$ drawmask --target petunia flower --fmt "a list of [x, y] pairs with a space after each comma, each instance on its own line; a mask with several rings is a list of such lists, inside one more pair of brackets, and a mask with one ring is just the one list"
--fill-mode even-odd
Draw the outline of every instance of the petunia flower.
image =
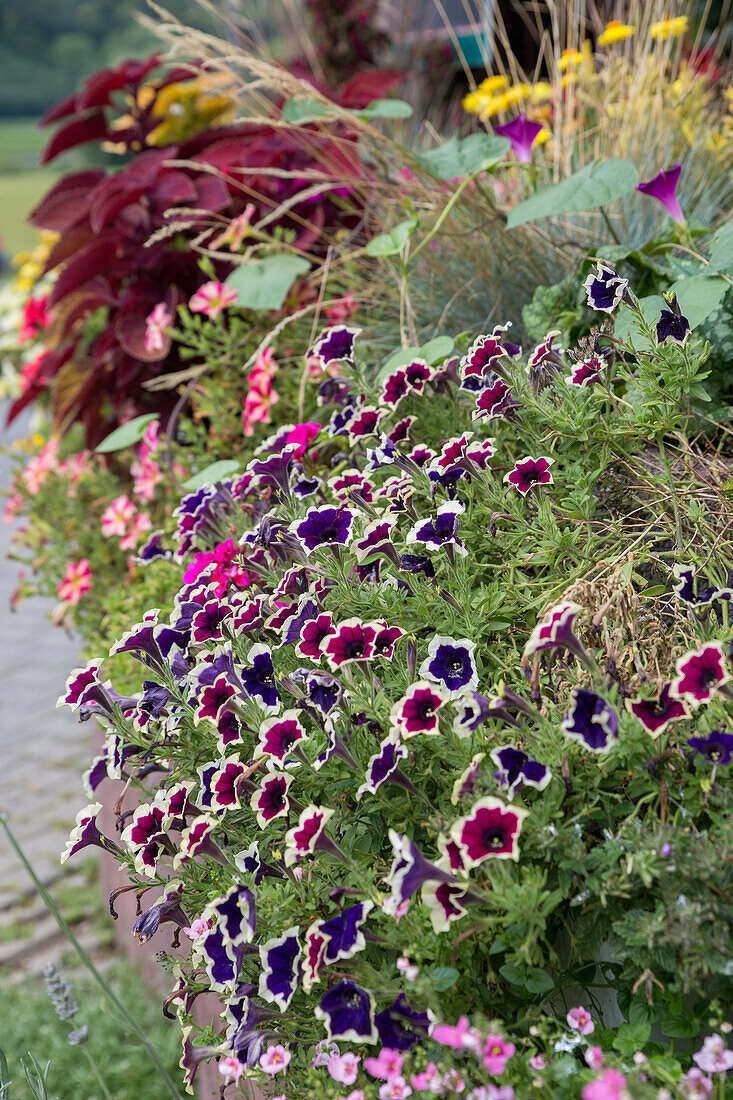
[[726, 666], [724, 648], [721, 642], [709, 642], [702, 645], [699, 650], [687, 653], [677, 661], [677, 676], [672, 682], [671, 693], [674, 697], [684, 700], [694, 707], [710, 700], [716, 691], [724, 687], [730, 679]]
[[670, 696], [671, 682], [666, 682], [662, 687], [657, 700], [637, 699], [626, 699], [626, 707], [642, 724], [652, 737], [657, 737], [666, 727], [670, 722], [679, 720], [687, 717], [687, 711], [683, 702]]
[[69, 836], [65, 849], [60, 858], [60, 862], [64, 863], [79, 851], [91, 845], [99, 847], [114, 854], [121, 855], [121, 850], [117, 844], [103, 835], [97, 826], [97, 817], [102, 808], [101, 803], [93, 803], [80, 810], [76, 816], [76, 823]]
[[574, 620], [583, 609], [580, 605], [570, 602], [564, 602], [551, 608], [535, 626], [524, 648], [522, 662], [524, 667], [535, 653], [554, 648], [563, 648], [568, 650], [587, 667], [592, 667], [592, 663], [582, 644], [573, 631]]
[[406, 374], [404, 369], [398, 368], [390, 373], [384, 381], [380, 397], [381, 401], [392, 409], [395, 410], [408, 394], [410, 388], [407, 382]]
[[321, 368], [324, 371], [334, 363], [339, 362], [353, 363], [354, 346], [356, 338], [361, 332], [361, 328], [353, 328], [343, 325], [337, 325], [329, 328], [324, 331], [308, 353], [308, 359], [316, 360]]
[[472, 377], [481, 380], [506, 357], [506, 351], [502, 343], [502, 338], [508, 327], [508, 324], [495, 327], [491, 334], [482, 334], [476, 338], [460, 361], [459, 366], [460, 373], [463, 384]]
[[264, 755], [272, 758], [281, 764], [291, 753], [294, 747], [308, 737], [299, 717], [301, 712], [295, 708], [285, 711], [279, 716], [267, 720], [261, 724], [259, 731], [259, 739], [254, 752], [255, 758]]
[[425, 680], [420, 680], [411, 684], [404, 696], [393, 705], [390, 715], [390, 719], [398, 729], [403, 739], [408, 739], [419, 734], [433, 735], [439, 732], [439, 711], [446, 703], [448, 696], [432, 682]]
[[258, 643], [251, 647], [248, 653], [247, 658], [250, 665], [239, 670], [240, 680], [245, 691], [251, 698], [255, 699], [264, 710], [270, 712], [278, 710], [280, 706], [280, 697], [276, 685], [271, 651], [268, 646]]
[[671, 169], [662, 170], [651, 180], [638, 183], [635, 189], [659, 201], [676, 223], [684, 223], [685, 219], [676, 192], [681, 170], [681, 165], [678, 161]]
[[655, 329], [657, 343], [661, 345], [669, 339], [681, 345], [685, 343], [690, 333], [691, 329], [688, 319], [677, 310], [673, 308], [662, 308], [659, 320], [656, 322]]
[[512, 150], [519, 163], [531, 163], [531, 152], [534, 141], [543, 129], [543, 124], [530, 121], [525, 114], [521, 113], [508, 124], [494, 127], [494, 132], [499, 135], [505, 137], [510, 141]]
[[587, 302], [590, 307], [598, 311], [612, 313], [624, 297], [628, 289], [628, 280], [620, 277], [612, 266], [597, 258], [595, 262], [595, 268], [587, 277], [583, 285], [587, 293]]
[[218, 316], [224, 309], [237, 301], [237, 292], [232, 288], [218, 281], [209, 281], [201, 286], [190, 299], [188, 305], [191, 312], [201, 312], [212, 319]]
[[687, 740], [687, 744], [708, 761], [715, 765], [728, 765], [733, 759], [733, 734], [728, 734], [714, 729], [707, 737], [692, 737]]
[[481, 1055], [483, 1063], [489, 1074], [498, 1076], [502, 1075], [508, 1061], [516, 1051], [515, 1045], [498, 1034], [489, 1034], [486, 1038]]
[[692, 605], [698, 605], [708, 603], [716, 600], [733, 601], [733, 589], [720, 587], [716, 585], [708, 585], [702, 588], [695, 584], [695, 569], [691, 566], [677, 563], [672, 567], [675, 580], [672, 584], [672, 590], [679, 599]]
[[414, 1010], [408, 1003], [403, 991], [391, 1005], [376, 1015], [375, 1022], [380, 1041], [391, 1050], [404, 1051], [409, 1049], [417, 1043], [427, 1038], [431, 1018], [428, 1013]]
[[294, 995], [300, 979], [301, 959], [301, 947], [299, 939], [299, 928], [291, 927], [281, 935], [272, 938], [259, 947], [260, 962], [262, 968], [259, 979], [259, 996], [266, 1001], [275, 1004], [281, 1012], [285, 1012]]
[[240, 787], [245, 771], [245, 767], [240, 760], [235, 757], [220, 762], [215, 772], [210, 776], [209, 783], [211, 795], [210, 807], [213, 811], [236, 809], [240, 808]]
[[93, 585], [90, 566], [88, 559], [83, 558], [76, 562], [68, 562], [63, 578], [57, 587], [57, 593], [60, 599], [73, 606], [79, 603], [83, 595], [91, 589]]
[[506, 788], [508, 796], [512, 798], [517, 791], [524, 785], [531, 786], [538, 790], [544, 790], [551, 780], [551, 773], [548, 767], [530, 759], [526, 753], [510, 745], [492, 749], [490, 755], [498, 769], [494, 777], [498, 785]]
[[481, 770], [481, 764], [485, 757], [485, 753], [479, 753], [474, 755], [472, 759], [468, 765], [458, 777], [454, 783], [450, 801], [454, 805], [458, 805], [462, 799], [473, 795], [475, 785]]
[[333, 670], [354, 662], [368, 661], [375, 655], [374, 646], [377, 635], [377, 628], [374, 623], [364, 623], [358, 617], [342, 621], [322, 642], [322, 651]]
[[475, 407], [472, 413], [472, 419], [493, 418], [506, 417], [508, 413], [516, 403], [513, 398], [508, 384], [499, 376], [490, 373], [485, 380], [487, 384], [477, 394]]
[[129, 522], [135, 513], [136, 509], [134, 504], [125, 494], [114, 499], [103, 512], [100, 521], [102, 534], [105, 538], [114, 537], [121, 537], [125, 535]]
[[586, 1036], [595, 1032], [595, 1024], [587, 1010], [582, 1006], [577, 1006], [568, 1011], [566, 1017], [568, 1025], [571, 1029], [578, 1031], [582, 1035]]
[[195, 952], [203, 961], [212, 990], [230, 993], [236, 984], [244, 953], [243, 945], [234, 945], [226, 940], [221, 929], [216, 925], [195, 943]]
[[618, 717], [608, 702], [596, 693], [584, 688], [576, 688], [573, 692], [570, 708], [562, 721], [561, 726], [566, 735], [576, 740], [594, 752], [606, 751], [618, 737]]
[[360, 785], [356, 792], [356, 797], [359, 801], [365, 793], [375, 794], [382, 785], [389, 783], [406, 786], [408, 782], [399, 770], [399, 764], [408, 755], [405, 747], [399, 743], [399, 731], [395, 730], [388, 735], [371, 758], [366, 767], [364, 782]]
[[421, 889], [421, 898], [423, 903], [429, 910], [432, 927], [436, 934], [440, 934], [449, 930], [452, 923], [464, 916], [467, 910], [462, 903], [467, 898], [467, 892], [465, 887], [457, 883], [446, 883], [426, 882]]
[[584, 387], [594, 385], [599, 379], [602, 371], [608, 366], [604, 357], [594, 353], [587, 358], [575, 363], [571, 367], [571, 374], [565, 378], [566, 384], [570, 386]]
[[247, 887], [236, 882], [226, 893], [208, 904], [204, 910], [201, 919], [211, 927], [216, 926], [222, 934], [224, 942], [236, 945], [243, 943], [251, 943], [254, 937], [256, 924], [254, 893]]
[[396, 905], [409, 900], [427, 881], [446, 882], [454, 882], [456, 876], [426, 859], [416, 844], [409, 838], [390, 829], [388, 834], [393, 849], [394, 859], [386, 880], [390, 886], [392, 899]]
[[260, 788], [251, 796], [250, 805], [257, 818], [258, 824], [262, 830], [272, 821], [279, 817], [288, 815], [290, 808], [290, 803], [287, 792], [293, 777], [289, 774], [280, 772], [271, 772], [262, 780]]
[[428, 646], [428, 656], [423, 662], [419, 670], [420, 677], [441, 684], [450, 697], [454, 698], [469, 689], [475, 688], [478, 682], [478, 673], [474, 658], [476, 643], [466, 638], [456, 639], [446, 636], [435, 635]]
[[616, 1070], [608, 1069], [603, 1075], [590, 1082], [586, 1083], [582, 1088], [581, 1093], [582, 1100], [625, 1100], [628, 1095], [626, 1078]]
[[166, 302], [159, 302], [146, 317], [146, 328], [144, 340], [144, 348], [147, 353], [153, 355], [163, 353], [166, 348], [167, 340], [165, 330], [172, 325], [174, 318]]
[[315, 1010], [316, 1017], [324, 1022], [328, 1038], [360, 1043], [375, 1043], [378, 1037], [374, 1021], [374, 1001], [371, 994], [348, 980], [342, 980], [332, 987], [324, 996]]
[[348, 545], [356, 513], [343, 506], [325, 505], [308, 511], [304, 519], [292, 521], [288, 529], [301, 540], [307, 554], [326, 548]]
[[259, 1068], [265, 1073], [272, 1076], [280, 1072], [286, 1071], [292, 1056], [290, 1052], [281, 1044], [276, 1044], [270, 1043], [265, 1051], [261, 1056], [259, 1060]]
[[312, 854], [317, 850], [326, 851], [343, 859], [343, 853], [325, 834], [325, 826], [334, 813], [333, 809], [321, 806], [310, 805], [301, 812], [298, 824], [286, 832], [285, 845], [285, 866], [290, 867], [306, 856]]
[[478, 866], [487, 858], [510, 859], [517, 861], [519, 857], [518, 840], [524, 818], [528, 817], [528, 811], [520, 807], [510, 806], [493, 797], [486, 797], [476, 802], [469, 814], [455, 822], [451, 828], [451, 836], [464, 853], [468, 867]]
[[554, 459], [544, 456], [536, 458], [528, 455], [516, 462], [514, 468], [505, 475], [503, 480], [517, 490], [522, 496], [526, 496], [529, 491], [537, 485], [545, 485], [553, 483], [553, 478], [549, 467], [554, 463]]
[[319, 927], [327, 939], [323, 958], [329, 966], [341, 960], [349, 959], [365, 948], [366, 942], [362, 927], [369, 913], [373, 908], [373, 901], [364, 901], [348, 907], [335, 917], [320, 923]]
[[314, 662], [319, 661], [322, 655], [322, 644], [334, 631], [333, 620], [330, 612], [323, 612], [314, 619], [310, 620], [304, 624], [301, 631], [300, 640], [295, 646], [295, 652], [299, 657], [308, 658]]

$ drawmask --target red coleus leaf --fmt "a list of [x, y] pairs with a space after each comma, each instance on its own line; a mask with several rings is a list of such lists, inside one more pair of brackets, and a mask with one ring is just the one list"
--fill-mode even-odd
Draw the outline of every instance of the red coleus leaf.
[[42, 153], [40, 159], [41, 165], [46, 164], [62, 153], [81, 144], [105, 139], [108, 135], [107, 126], [104, 113], [100, 108], [82, 117], [76, 117], [56, 131]]
[[161, 56], [158, 52], [143, 60], [137, 59], [125, 59], [117, 67], [103, 69], [93, 74], [85, 80], [76, 98], [76, 110], [80, 111], [92, 107], [108, 106], [111, 101], [110, 97], [112, 92], [139, 85], [146, 75], [160, 64]]
[[44, 268], [44, 274], [54, 269], [64, 262], [77, 252], [92, 239], [94, 235], [87, 221], [75, 225], [62, 234], [49, 252]]
[[406, 74], [400, 71], [385, 69], [372, 69], [358, 73], [341, 86], [336, 93], [329, 93], [334, 100], [347, 109], [357, 110], [362, 109], [372, 102], [377, 99], [384, 98], [387, 92], [404, 78]]
[[159, 302], [163, 300], [173, 317], [181, 297], [176, 287], [169, 287], [164, 296], [162, 290], [153, 293], [152, 288], [141, 291], [136, 288], [129, 292], [117, 313], [114, 323], [115, 334], [121, 345], [128, 354], [136, 359], [146, 362], [158, 362], [166, 358], [170, 350], [171, 341], [169, 336], [163, 336], [163, 348], [153, 351], [147, 350], [145, 344], [148, 316]]
[[29, 219], [34, 226], [62, 233], [83, 218], [88, 212], [90, 191], [104, 178], [104, 170], [87, 170], [70, 174], [57, 182], [45, 195], [29, 215]]
[[99, 274], [110, 274], [118, 264], [116, 264], [119, 239], [116, 235], [107, 234], [94, 239], [83, 247], [66, 265], [61, 271], [49, 297], [49, 307], [55, 306], [66, 296]]

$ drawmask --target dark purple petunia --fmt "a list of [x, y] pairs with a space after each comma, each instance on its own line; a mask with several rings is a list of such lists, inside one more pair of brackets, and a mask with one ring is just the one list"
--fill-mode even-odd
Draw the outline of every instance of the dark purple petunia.
[[259, 996], [266, 1001], [277, 1005], [281, 1012], [285, 1011], [293, 997], [300, 980], [301, 962], [301, 949], [297, 926], [289, 929], [280, 936], [272, 938], [259, 948], [260, 958], [262, 968], [259, 980]]
[[391, 660], [396, 642], [405, 635], [405, 631], [400, 627], [390, 626], [383, 620], [374, 620], [368, 625], [373, 626], [376, 632], [373, 643], [373, 654], [376, 659]]
[[505, 475], [503, 480], [517, 490], [522, 496], [526, 496], [529, 491], [536, 486], [549, 484], [553, 483], [553, 478], [549, 467], [554, 463], [554, 459], [544, 456], [536, 457], [526, 456], [516, 462], [514, 468]]
[[418, 672], [421, 677], [441, 684], [451, 696], [456, 696], [469, 689], [476, 687], [478, 680], [478, 674], [474, 658], [475, 643], [466, 638], [460, 640], [445, 636], [435, 635], [428, 646], [428, 656], [423, 662]]
[[373, 906], [372, 901], [364, 901], [348, 907], [337, 916], [319, 924], [319, 929], [326, 937], [324, 959], [327, 964], [333, 964], [340, 960], [348, 959], [363, 949], [366, 941], [361, 928]]
[[415, 575], [421, 574], [429, 578], [435, 577], [435, 570], [431, 558], [425, 555], [407, 554], [403, 554], [400, 558], [400, 568]]
[[273, 820], [282, 816], [287, 816], [290, 808], [290, 802], [288, 796], [288, 789], [293, 777], [287, 773], [271, 772], [262, 779], [260, 788], [252, 795], [250, 804], [253, 811], [256, 815], [259, 826], [263, 829]]
[[416, 421], [416, 416], [408, 416], [401, 419], [389, 432], [387, 437], [393, 445], [407, 442], [412, 425]]
[[243, 955], [242, 945], [234, 945], [225, 939], [223, 931], [220, 927], [215, 927], [197, 941], [197, 949], [201, 954], [211, 987], [214, 991], [231, 991], [237, 982]]
[[391, 733], [381, 744], [377, 752], [372, 756], [367, 765], [364, 783], [357, 790], [356, 795], [357, 801], [366, 793], [375, 794], [383, 784], [390, 783], [405, 786], [405, 778], [399, 770], [399, 764], [407, 756], [407, 750], [399, 743], [397, 735]]
[[159, 558], [163, 558], [167, 560], [172, 560], [174, 556], [172, 549], [163, 547], [162, 542], [165, 534], [161, 529], [153, 532], [137, 551], [135, 559], [137, 563], [146, 564], [151, 561]]
[[343, 325], [337, 325], [329, 328], [324, 331], [308, 353], [308, 358], [317, 360], [324, 369], [334, 362], [353, 362], [354, 345], [356, 338], [361, 332], [361, 328], [353, 328]]
[[621, 301], [628, 290], [628, 280], [621, 278], [612, 266], [601, 260], [596, 260], [594, 269], [587, 277], [583, 285], [586, 290], [588, 305], [595, 310], [612, 313]]
[[407, 364], [403, 368], [408, 386], [413, 391], [417, 393], [422, 393], [427, 382], [431, 380], [434, 374], [433, 368], [429, 366], [425, 360], [420, 359], [416, 359]]
[[715, 765], [728, 765], [733, 759], [733, 734], [728, 734], [714, 729], [707, 737], [692, 737], [687, 740], [687, 744], [708, 761]]
[[406, 539], [407, 544], [421, 543], [433, 551], [448, 545], [464, 557], [468, 553], [457, 535], [459, 525], [458, 518], [464, 511], [463, 505], [458, 501], [450, 501], [438, 507], [435, 520], [420, 520], [415, 523], [408, 533]]
[[145, 943], [153, 937], [162, 923], [172, 923], [183, 929], [189, 925], [189, 921], [180, 904], [181, 900], [181, 888], [169, 887], [159, 901], [142, 913], [132, 926], [132, 934], [136, 936], [140, 943]]
[[365, 405], [360, 408], [349, 422], [346, 428], [352, 446], [367, 437], [378, 434], [380, 422], [385, 414], [385, 410]]
[[487, 385], [478, 392], [475, 407], [472, 413], [472, 419], [476, 420], [484, 418], [495, 418], [506, 417], [508, 412], [516, 405], [509, 387], [505, 381], [497, 375], [491, 373], [486, 380]]
[[215, 918], [217, 928], [221, 931], [224, 943], [235, 945], [253, 942], [256, 925], [255, 896], [248, 887], [236, 883], [226, 893], [206, 906], [203, 916], [204, 921], [210, 916]]
[[710, 700], [716, 691], [724, 687], [730, 679], [726, 666], [724, 648], [721, 642], [709, 642], [702, 645], [699, 650], [686, 654], [677, 661], [677, 675], [672, 683], [671, 692], [677, 698], [683, 698], [695, 706]]
[[371, 994], [350, 981], [342, 980], [335, 985], [324, 995], [315, 1011], [315, 1015], [324, 1022], [328, 1039], [359, 1043], [376, 1043], [378, 1036], [374, 1020], [374, 1002]]
[[[436, 934], [448, 931], [452, 923], [465, 915], [466, 909], [462, 903], [467, 897], [467, 892], [464, 886], [456, 883], [425, 883], [421, 895], [423, 904], [429, 909], [432, 926]], [[463, 860], [461, 859], [459, 866], [463, 869]]]
[[245, 692], [251, 697], [260, 701], [261, 706], [266, 710], [277, 710], [280, 703], [280, 697], [275, 682], [274, 668], [270, 648], [263, 644], [258, 643], [249, 650], [248, 656], [249, 666], [240, 670], [240, 679]]
[[347, 545], [350, 539], [355, 516], [354, 512], [348, 508], [326, 505], [308, 510], [305, 519], [292, 521], [288, 529], [301, 540], [308, 554], [320, 549]]
[[76, 823], [70, 834], [65, 849], [60, 858], [60, 863], [64, 862], [79, 851], [89, 846], [97, 846], [118, 856], [122, 854], [119, 846], [101, 833], [97, 825], [97, 816], [102, 807], [101, 803], [93, 803], [80, 810], [76, 817]]
[[85, 667], [74, 669], [67, 679], [64, 692], [57, 701], [57, 706], [68, 705], [71, 709], [76, 709], [81, 703], [82, 697], [88, 688], [100, 684], [99, 673], [102, 662], [102, 658], [96, 658], [89, 661]]
[[121, 638], [113, 644], [110, 650], [110, 656], [122, 653], [130, 653], [144, 664], [156, 670], [160, 675], [165, 675], [165, 664], [159, 647], [156, 640], [157, 624], [159, 609], [155, 609], [144, 614], [142, 621], [123, 634]]
[[375, 488], [374, 483], [358, 470], [352, 468], [343, 471], [339, 474], [329, 479], [328, 485], [336, 499], [345, 503], [351, 500], [363, 503], [370, 503], [373, 499]]
[[168, 688], [153, 681], [144, 681], [142, 694], [138, 703], [139, 710], [148, 717], [156, 719], [160, 718], [173, 698]]
[[609, 749], [618, 736], [618, 717], [608, 702], [596, 693], [584, 688], [576, 688], [573, 693], [570, 709], [563, 719], [561, 727], [566, 734], [594, 752], [601, 752]]
[[460, 361], [460, 371], [463, 384], [470, 378], [477, 378], [480, 382], [488, 372], [492, 370], [506, 355], [502, 342], [502, 337], [508, 326], [496, 326], [491, 334], [480, 335], [473, 343]]
[[733, 589], [720, 587], [716, 585], [711, 585], [701, 588], [695, 584], [695, 571], [693, 567], [685, 565], [675, 564], [673, 570], [675, 580], [672, 585], [672, 589], [679, 599], [691, 605], [699, 605], [718, 600], [733, 601]]
[[642, 724], [652, 737], [656, 737], [665, 729], [669, 722], [679, 720], [687, 717], [687, 710], [682, 702], [670, 696], [671, 683], [666, 681], [661, 690], [658, 699], [626, 699], [626, 707]]
[[447, 697], [435, 684], [426, 680], [420, 680], [410, 685], [404, 696], [393, 705], [390, 716], [391, 721], [399, 729], [401, 738], [408, 739], [419, 734], [433, 735], [439, 733], [439, 711], [446, 703]]
[[348, 402], [351, 395], [349, 384], [347, 380], [340, 376], [333, 376], [325, 379], [319, 384], [316, 401], [318, 406], [344, 405]]
[[240, 787], [246, 767], [237, 758], [221, 761], [216, 772], [212, 774], [209, 781], [211, 793], [211, 808], [215, 811], [222, 811], [239, 808], [240, 804]]
[[201, 643], [218, 640], [222, 637], [221, 628], [223, 623], [232, 613], [232, 608], [217, 599], [213, 599], [206, 602], [196, 613], [193, 618], [191, 635], [194, 642]]
[[236, 743], [241, 743], [242, 739], [242, 725], [238, 718], [234, 715], [232, 711], [226, 709], [220, 712], [216, 720], [217, 736], [217, 744], [220, 752], [224, 755], [229, 746]]
[[[281, 627], [281, 645], [291, 645], [300, 640], [304, 624], [318, 617], [318, 605], [314, 599], [308, 595], [304, 595], [299, 599], [297, 608], [283, 623]], [[272, 623], [268, 622], [268, 628], [272, 628]]]
[[210, 684], [204, 687], [199, 693], [198, 702], [194, 717], [196, 724], [208, 718], [216, 724], [223, 711], [228, 708], [232, 700], [237, 694], [236, 690], [229, 681], [226, 673], [222, 673]]
[[408, 837], [399, 834], [393, 830], [389, 830], [389, 838], [393, 848], [394, 858], [387, 880], [390, 886], [392, 900], [396, 906], [409, 899], [426, 881], [455, 882], [455, 876], [425, 858], [416, 844]]
[[347, 431], [349, 425], [356, 415], [357, 411], [357, 406], [356, 401], [346, 404], [341, 408], [334, 411], [331, 416], [328, 426], [328, 430], [331, 437], [335, 437]]
[[381, 394], [381, 401], [392, 409], [396, 409], [403, 399], [408, 395], [409, 389], [406, 377], [406, 372], [402, 369], [396, 369], [389, 374], [384, 381]]
[[341, 699], [343, 688], [339, 680], [325, 672], [314, 672], [308, 671], [305, 676], [304, 681], [308, 702], [325, 718]]
[[690, 324], [687, 318], [681, 314], [671, 309], [662, 308], [659, 319], [656, 323], [655, 328], [657, 343], [661, 345], [669, 339], [679, 344], [684, 344], [691, 330]]
[[295, 462], [294, 456], [296, 448], [291, 446], [284, 449], [281, 454], [276, 454], [264, 459], [253, 459], [248, 466], [247, 470], [257, 477], [260, 486], [272, 488], [287, 496], [290, 488], [290, 481]]
[[397, 564], [399, 559], [392, 543], [392, 533], [397, 522], [396, 516], [388, 516], [370, 523], [364, 530], [362, 536], [354, 541], [352, 549], [358, 561], [362, 562], [376, 555], [384, 555]]
[[528, 785], [540, 790], [544, 789], [550, 781], [551, 777], [550, 769], [536, 761], [530, 759], [526, 753], [511, 746], [503, 746], [491, 751], [490, 755], [498, 769], [494, 777], [498, 785], [506, 789], [507, 793], [510, 798], [524, 785]]
[[526, 666], [535, 653], [554, 648], [564, 648], [570, 651], [579, 661], [592, 669], [591, 660], [582, 644], [573, 631], [574, 620], [583, 609], [580, 605], [570, 602], [564, 602], [551, 608], [534, 628], [524, 648], [521, 665]]
[[343, 859], [343, 854], [336, 844], [325, 835], [325, 826], [335, 812], [330, 808], [311, 804], [301, 812], [297, 825], [287, 832], [285, 840], [285, 866], [291, 867], [301, 859], [318, 851], [324, 851]]
[[403, 991], [391, 1006], [376, 1015], [375, 1022], [382, 1046], [391, 1050], [404, 1051], [409, 1049], [418, 1042], [427, 1038], [430, 1022], [430, 1018], [427, 1012], [416, 1012], [409, 1005]]
[[531, 163], [531, 152], [534, 141], [543, 128], [543, 124], [534, 122], [521, 112], [517, 117], [507, 124], [494, 127], [494, 132], [510, 141], [513, 153], [519, 163]]
[[300, 640], [296, 645], [295, 651], [298, 656], [308, 658], [314, 661], [319, 661], [322, 655], [322, 644], [334, 631], [333, 620], [330, 612], [323, 612], [314, 619], [306, 622], [302, 629]]
[[685, 219], [676, 193], [682, 165], [678, 162], [671, 169], [661, 170], [652, 180], [640, 182], [636, 186], [636, 190], [654, 198], [661, 203], [675, 222], [684, 223]]
[[486, 797], [475, 803], [469, 814], [453, 823], [451, 836], [463, 851], [467, 867], [475, 867], [488, 858], [519, 860], [518, 839], [524, 818], [528, 816], [528, 811], [519, 807], [507, 805], [500, 800], [492, 797]]

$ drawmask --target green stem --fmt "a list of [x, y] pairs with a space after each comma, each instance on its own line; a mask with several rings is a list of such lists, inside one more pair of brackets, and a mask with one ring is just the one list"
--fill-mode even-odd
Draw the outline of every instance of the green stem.
[[468, 176], [459, 186], [453, 194], [439, 216], [430, 232], [412, 253], [411, 259], [413, 262], [420, 253], [439, 231], [443, 223], [465, 189], [473, 180], [474, 176]]
[[34, 885], [45, 905], [89, 972], [132, 1031], [146, 1049], [170, 1095], [175, 1100], [181, 1100], [181, 1093], [168, 1073], [159, 1056], [144, 1031], [118, 997], [103, 975], [102, 975], [61, 914], [52, 898], [37, 876], [15, 837], [8, 823], [6, 813], [0, 813], [0, 825], [4, 829], [10, 843]]
[[671, 468], [664, 445], [662, 433], [660, 433], [657, 439], [657, 443], [663, 465], [665, 470], [670, 491], [675, 522], [676, 538], [677, 549], [680, 554], [684, 549], [684, 544], [681, 515], [676, 493], [676, 488]]
[[106, 1100], [114, 1100], [98, 1068], [95, 1060], [88, 1049], [86, 1044], [82, 1044], [84, 1052], [88, 1060], [99, 1086], [103, 1093]]
[[615, 242], [620, 245], [621, 242], [603, 205], [599, 207], [601, 214], [612, 237]]

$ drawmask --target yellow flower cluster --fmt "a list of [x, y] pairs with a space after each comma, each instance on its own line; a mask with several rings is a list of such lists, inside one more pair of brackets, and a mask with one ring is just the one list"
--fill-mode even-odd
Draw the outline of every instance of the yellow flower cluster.
[[39, 240], [32, 250], [26, 250], [16, 253], [11, 261], [16, 271], [13, 281], [18, 290], [30, 293], [42, 275], [49, 254], [59, 235], [55, 232], [43, 230], [39, 235]]
[[[147, 135], [146, 142], [147, 146], [163, 146], [183, 141], [209, 126], [220, 126], [232, 120], [235, 115], [235, 101], [229, 90], [230, 81], [226, 74], [203, 74], [197, 77], [167, 85], [160, 89], [155, 82], [142, 85], [136, 94], [136, 107], [147, 108], [152, 104], [152, 116], [162, 121]], [[133, 123], [133, 116], [128, 114], [113, 120], [110, 129], [124, 131]], [[107, 142], [102, 145], [105, 152], [122, 153], [127, 152], [127, 145], [123, 143]]]
[[539, 81], [533, 85], [522, 83], [510, 86], [508, 77], [500, 75], [488, 77], [478, 86], [475, 92], [468, 93], [463, 100], [464, 109], [469, 113], [475, 114], [485, 120], [515, 109], [547, 102], [552, 98], [553, 91], [551, 83], [544, 81]]
[[651, 36], [655, 39], [665, 40], [671, 37], [676, 38], [686, 33], [688, 28], [688, 20], [687, 16], [680, 16], [670, 18], [654, 23], [651, 28]]
[[632, 37], [635, 33], [636, 29], [635, 27], [617, 20], [612, 20], [607, 23], [605, 29], [598, 37], [597, 44], [602, 47], [614, 44]]

